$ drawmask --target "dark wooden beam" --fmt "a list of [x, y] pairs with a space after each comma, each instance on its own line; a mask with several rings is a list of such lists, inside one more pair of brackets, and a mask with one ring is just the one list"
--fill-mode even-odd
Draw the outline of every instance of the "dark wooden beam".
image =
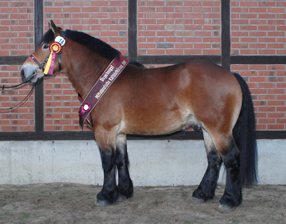
[[25, 141], [29, 140], [33, 141], [40, 140], [94, 140], [94, 136], [92, 132], [90, 131], [65, 131], [61, 132], [53, 131], [48, 132], [44, 131], [45, 132], [0, 132], [0, 141]]
[[128, 0], [128, 59], [131, 61], [137, 61], [137, 0]]
[[29, 56], [0, 56], [0, 65], [22, 65], [24, 62], [28, 57]]
[[230, 0], [221, 0], [221, 50], [222, 62], [221, 64], [225, 69], [230, 70], [230, 56], [231, 48], [230, 44], [231, 42], [230, 37], [231, 39], [230, 32]]
[[[61, 132], [53, 131], [45, 131], [43, 132], [0, 132], [0, 141], [21, 141], [32, 140], [30, 141], [41, 140], [45, 141], [52, 140], [94, 140], [94, 136], [92, 131], [59, 131]], [[129, 140], [202, 140], [202, 132], [186, 131], [181, 131], [172, 134], [164, 135], [151, 136], [137, 135], [128, 135], [127, 138]], [[257, 139], [286, 139], [286, 131], [256, 131]]]
[[243, 55], [245, 56], [231, 56], [230, 60], [231, 64], [286, 64], [286, 56], [283, 55], [279, 56], [275, 56], [271, 55], [267, 56], [247, 56]]
[[[35, 90], [34, 112], [35, 120], [35, 131], [38, 132], [43, 132], [44, 130], [44, 84], [43, 80], [42, 80], [37, 83]], [[40, 45], [43, 35], [43, 0], [34, 0], [34, 41], [35, 49]]]

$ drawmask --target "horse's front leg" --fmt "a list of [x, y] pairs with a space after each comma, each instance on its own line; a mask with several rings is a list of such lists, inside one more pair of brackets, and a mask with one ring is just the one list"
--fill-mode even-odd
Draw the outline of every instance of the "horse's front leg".
[[111, 133], [103, 131], [97, 131], [94, 133], [100, 152], [101, 159], [102, 161], [102, 165], [104, 176], [103, 188], [102, 189], [98, 194], [97, 196], [97, 200], [95, 204], [98, 205], [102, 206], [115, 203], [118, 197], [118, 190], [116, 184], [116, 157], [115, 136]]
[[100, 148], [99, 147], [102, 162], [102, 166], [104, 174], [104, 178], [103, 187], [99, 194], [98, 192], [97, 198], [97, 202], [95, 202], [99, 205], [106, 205], [115, 203], [118, 197], [118, 190], [116, 184], [116, 174], [115, 155], [115, 151], [113, 147], [108, 150]]
[[126, 139], [126, 135], [121, 134], [117, 136], [116, 141], [116, 162], [118, 170], [118, 188], [119, 196], [121, 200], [124, 199], [129, 198], [133, 196], [133, 184], [129, 174], [129, 161], [128, 157]]

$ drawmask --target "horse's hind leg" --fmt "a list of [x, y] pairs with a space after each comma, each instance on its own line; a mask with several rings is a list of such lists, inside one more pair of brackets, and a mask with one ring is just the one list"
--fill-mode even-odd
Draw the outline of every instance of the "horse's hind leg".
[[238, 148], [233, 138], [232, 137], [229, 141], [228, 148], [229, 149], [226, 155], [223, 156], [223, 160], [226, 170], [226, 182], [225, 191], [223, 196], [220, 200], [220, 209], [223, 210], [231, 210], [235, 207], [241, 205], [242, 201], [242, 189], [239, 176], [240, 174], [240, 153]]
[[116, 161], [118, 172], [118, 189], [119, 197], [121, 197], [121, 199], [129, 198], [133, 196], [133, 186], [129, 173], [129, 161], [128, 157], [126, 139], [126, 135], [118, 135], [116, 139]]
[[208, 162], [208, 166], [203, 178], [199, 186], [193, 193], [193, 198], [194, 196], [193, 202], [196, 202], [195, 203], [208, 201], [213, 199], [215, 195], [215, 191], [219, 174], [220, 168], [222, 163], [222, 159], [214, 144], [212, 139], [210, 135], [204, 130], [203, 131], [204, 141], [206, 149]]
[[235, 207], [241, 205], [242, 201], [242, 188], [240, 182], [240, 153], [238, 148], [231, 134], [219, 134], [217, 132], [211, 135], [215, 145], [222, 158], [224, 164], [226, 169], [226, 184], [224, 194], [220, 201], [220, 209], [226, 211], [231, 210]]

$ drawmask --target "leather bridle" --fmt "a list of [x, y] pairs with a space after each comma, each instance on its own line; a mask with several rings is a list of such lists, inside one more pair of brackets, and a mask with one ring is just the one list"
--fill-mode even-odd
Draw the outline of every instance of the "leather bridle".
[[[12, 110], [19, 108], [24, 102], [28, 100], [28, 99], [31, 95], [32, 94], [34, 89], [36, 85], [36, 83], [34, 83], [32, 88], [29, 92], [26, 97], [15, 106], [7, 108], [0, 108], [0, 111], [5, 110], [11, 111]], [[44, 67], [46, 64], [48, 60], [49, 56], [45, 58], [45, 59], [41, 64], [34, 54], [32, 54], [28, 57], [30, 58], [37, 64], [42, 71], [44, 71]], [[3, 85], [1, 88], [3, 93], [5, 89], [8, 89], [17, 88], [22, 85], [28, 82], [33, 78], [34, 78], [36, 74], [33, 74], [29, 79], [19, 84], [15, 85], [7, 86]], [[59, 66], [59, 70], [57, 71], [61, 71], [61, 52], [59, 52], [58, 62]], [[63, 31], [61, 36], [64, 38], [65, 38], [65, 31]]]
[[[44, 67], [48, 60], [49, 56], [48, 55], [42, 63], [41, 64], [35, 55], [33, 54], [32, 54], [28, 57], [30, 58], [39, 66], [39, 70], [40, 68], [43, 72], [44, 71]], [[62, 51], [61, 53], [60, 51], [58, 59], [59, 69], [58, 71], [61, 71], [61, 55]], [[65, 38], [65, 31], [63, 31], [61, 36], [64, 38]]]

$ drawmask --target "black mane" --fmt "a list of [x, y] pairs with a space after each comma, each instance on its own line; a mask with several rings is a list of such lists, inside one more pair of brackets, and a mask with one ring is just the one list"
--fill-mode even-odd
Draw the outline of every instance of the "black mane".
[[[85, 33], [77, 31], [67, 30], [65, 32], [65, 36], [71, 39], [72, 40], [77, 42], [96, 52], [102, 56], [106, 58], [111, 61], [112, 60], [117, 56], [120, 52], [101, 40], [93, 37]], [[49, 43], [53, 41], [55, 37], [54, 38], [54, 34], [50, 28], [43, 37], [42, 42]]]
[[108, 44], [99, 39], [93, 37], [85, 33], [77, 31], [67, 30], [65, 32], [67, 37], [74, 41], [75, 41], [85, 46], [94, 51], [100, 55], [110, 60], [110, 61], [114, 59], [120, 52], [112, 47]]
[[50, 28], [44, 35], [42, 39], [42, 43], [49, 43], [53, 41], [55, 37], [54, 38], [54, 34], [52, 30]]

